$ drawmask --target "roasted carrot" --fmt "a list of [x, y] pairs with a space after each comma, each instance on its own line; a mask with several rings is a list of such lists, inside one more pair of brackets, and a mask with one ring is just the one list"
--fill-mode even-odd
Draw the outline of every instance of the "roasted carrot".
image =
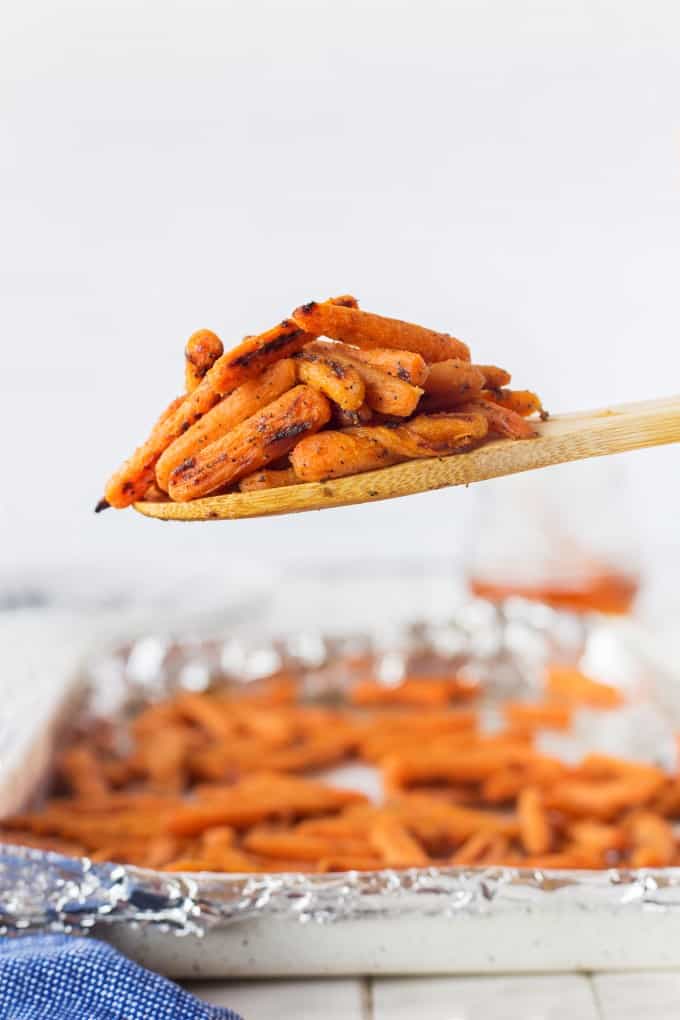
[[611, 685], [592, 679], [573, 667], [554, 664], [547, 667], [546, 688], [550, 695], [572, 702], [586, 704], [592, 707], [604, 709], [617, 707], [624, 701], [623, 697], [620, 691]]
[[178, 858], [163, 866], [163, 870], [173, 872], [211, 872], [240, 873], [251, 873], [258, 870], [256, 862], [253, 857], [233, 848], [225, 848], [221, 850], [209, 853], [202, 852], [196, 857], [186, 857]]
[[161, 791], [180, 791], [186, 783], [185, 767], [189, 753], [196, 744], [198, 739], [197, 734], [184, 727], [175, 726], [165, 728], [157, 732], [154, 737], [153, 745], [147, 744], [140, 749], [142, 768], [148, 777], [151, 788]]
[[143, 866], [156, 869], [161, 868], [177, 857], [184, 848], [184, 841], [170, 834], [164, 833], [149, 840], [143, 855]]
[[631, 838], [634, 848], [631, 858], [632, 867], [665, 867], [672, 863], [676, 854], [676, 843], [672, 826], [664, 819], [649, 811], [634, 812], [626, 821], [625, 826]]
[[552, 702], [526, 703], [521, 702], [508, 702], [503, 707], [503, 713], [508, 724], [514, 731], [542, 729], [566, 730], [571, 726], [572, 712], [570, 706]]
[[337, 350], [340, 345], [317, 341], [305, 347], [305, 352], [322, 355], [342, 365], [353, 368], [362, 379], [365, 387], [365, 403], [370, 409], [385, 414], [401, 417], [408, 417], [414, 412], [422, 395], [422, 389], [400, 379], [394, 377], [355, 357], [346, 346], [344, 351]]
[[514, 439], [524, 439], [533, 438], [536, 434], [534, 427], [516, 413], [490, 401], [478, 398], [461, 403], [457, 410], [483, 415], [487, 420], [489, 432]]
[[489, 365], [476, 365], [475, 367], [481, 372], [484, 377], [484, 383], [486, 388], [491, 389], [499, 389], [508, 385], [511, 380], [511, 374], [504, 369], [497, 366]]
[[[411, 733], [404, 731], [388, 732], [384, 734], [375, 734], [366, 738], [361, 742], [359, 755], [362, 760], [374, 763], [380, 762], [384, 758], [406, 751], [413, 750], [423, 743], [423, 734], [417, 731]], [[469, 739], [469, 732], [461, 731], [457, 733], [453, 732], [445, 735], [445, 742], [450, 747], [460, 747], [473, 746], [474, 742]], [[452, 784], [447, 784], [448, 792], [453, 788]]]
[[190, 803], [182, 803], [164, 818], [163, 823], [167, 831], [180, 835], [197, 835], [208, 829], [226, 824], [239, 830], [246, 829], [260, 822], [279, 817], [302, 817], [328, 814], [340, 811], [346, 805], [365, 802], [365, 797], [354, 791], [325, 786], [320, 783], [289, 776], [278, 776], [274, 774], [261, 774], [248, 777], [234, 786], [219, 788], [208, 798]]
[[430, 862], [428, 856], [422, 847], [399, 819], [389, 815], [383, 815], [375, 820], [368, 831], [368, 839], [371, 849], [380, 855], [383, 860], [385, 866], [395, 868], [426, 867]]
[[203, 855], [210, 856], [214, 853], [223, 851], [232, 848], [234, 844], [236, 836], [235, 830], [229, 826], [217, 826], [202, 833], [200, 839], [201, 851]]
[[179, 696], [175, 703], [176, 709], [180, 717], [197, 726], [213, 739], [231, 741], [235, 736], [237, 728], [237, 722], [228, 709], [228, 705], [211, 695], [197, 692], [186, 691]]
[[102, 814], [94, 815], [71, 812], [61, 807], [50, 807], [33, 816], [24, 816], [25, 825], [15, 825], [22, 818], [3, 821], [5, 827], [30, 828], [38, 834], [46, 834], [51, 833], [81, 842], [89, 848], [95, 848], [99, 845], [105, 845], [113, 839], [124, 838], [147, 837], [161, 833], [167, 818], [166, 814], [145, 815], [135, 811], [123, 812], [110, 817]]
[[364, 403], [365, 385], [361, 376], [351, 364], [317, 352], [304, 349], [294, 357], [298, 380], [323, 393], [341, 408], [350, 411], [357, 411]]
[[338, 732], [319, 734], [291, 747], [273, 751], [264, 756], [261, 764], [277, 772], [300, 772], [327, 767], [338, 763], [347, 758], [356, 741], [353, 735], [343, 732], [341, 727]]
[[412, 351], [420, 354], [426, 362], [431, 363], [457, 358], [470, 361], [469, 349], [463, 342], [449, 335], [395, 319], [384, 317], [352, 308], [348, 308], [327, 302], [311, 302], [296, 309], [293, 313], [293, 318], [301, 328], [311, 333], [325, 336], [364, 348], [387, 348]]
[[239, 481], [239, 490], [243, 492], [257, 491], [299, 484], [300, 480], [297, 477], [292, 467], [280, 469], [263, 469], [246, 476]]
[[90, 859], [96, 861], [111, 861], [134, 864], [151, 868], [163, 868], [182, 851], [184, 842], [168, 834], [161, 834], [148, 837], [114, 837], [105, 845], [89, 852]]
[[62, 755], [59, 764], [59, 770], [61, 775], [75, 794], [88, 797], [97, 797], [109, 793], [109, 786], [105, 778], [99, 761], [91, 749], [85, 744], [73, 746]]
[[680, 816], [680, 782], [677, 778], [667, 779], [664, 786], [659, 792], [650, 805], [653, 810], [665, 817], [676, 819]]
[[449, 804], [424, 794], [410, 794], [402, 797], [392, 805], [394, 812], [418, 838], [426, 845], [431, 841], [435, 842], [445, 838], [455, 843], [461, 842], [477, 832], [486, 831], [513, 837], [517, 835], [519, 830], [516, 819], [501, 813], [474, 809], [456, 804]]
[[[358, 745], [359, 755], [364, 761], [375, 762], [390, 754], [397, 753], [404, 749], [422, 746], [424, 742], [428, 744], [441, 737], [451, 746], [468, 745], [474, 737], [477, 723], [476, 713], [468, 710], [442, 711], [432, 710], [430, 706], [425, 706], [429, 709], [416, 715], [410, 711], [406, 714], [390, 712], [389, 722], [381, 712], [375, 721], [363, 727]], [[375, 690], [370, 690], [369, 697], [375, 697]], [[424, 705], [414, 702], [421, 710]]]
[[246, 829], [277, 813], [270, 803], [260, 805], [251, 800], [236, 796], [230, 801], [201, 804], [181, 804], [169, 817], [166, 823], [168, 832], [183, 836], [197, 835], [207, 829], [226, 824], [238, 829]]
[[385, 348], [364, 349], [337, 342], [338, 353], [343, 353], [357, 360], [370, 365], [389, 375], [416, 386], [422, 387], [429, 374], [430, 368], [420, 354], [410, 351]]
[[167, 493], [159, 487], [155, 481], [151, 481], [146, 488], [142, 497], [144, 502], [160, 502], [167, 501], [168, 499]]
[[552, 833], [550, 823], [544, 807], [541, 792], [534, 788], [526, 787], [519, 795], [517, 802], [517, 809], [521, 840], [528, 854], [538, 855], [548, 853], [551, 847], [552, 839]]
[[193, 392], [187, 395], [179, 407], [155, 428], [148, 440], [136, 450], [107, 483], [104, 499], [113, 507], [124, 508], [142, 497], [147, 486], [152, 481], [157, 460], [170, 443], [190, 428], [201, 416], [214, 407], [221, 397], [232, 392], [240, 384], [259, 375], [262, 370], [274, 362], [297, 352], [311, 337], [290, 320], [285, 320], [274, 328], [260, 335], [246, 338], [241, 344], [218, 359]]
[[392, 705], [413, 705], [437, 707], [448, 704], [458, 696], [460, 689], [460, 682], [454, 677], [421, 676], [421, 677], [406, 677], [400, 683], [389, 685], [370, 679], [361, 680], [352, 687], [349, 695], [353, 704], [365, 706]]
[[467, 447], [486, 433], [486, 422], [480, 414], [442, 414], [430, 416], [422, 415], [397, 427], [375, 426], [357, 427], [342, 431], [327, 431], [299, 442], [290, 455], [291, 462], [298, 478], [304, 481], [312, 481], [349, 475], [386, 466], [407, 459], [451, 454]]
[[171, 473], [186, 460], [200, 452], [258, 411], [265, 407], [295, 385], [296, 376], [294, 362], [290, 359], [284, 359], [268, 367], [260, 376], [244, 383], [222, 400], [182, 435], [175, 439], [160, 457], [156, 465], [156, 479], [161, 489], [167, 490]]
[[309, 818], [298, 823], [296, 827], [297, 831], [327, 837], [360, 837], [367, 838], [368, 832], [374, 819], [380, 816], [384, 809], [372, 804], [362, 804], [347, 807], [340, 813], [332, 816]]
[[206, 377], [205, 381], [210, 383], [210, 387], [222, 396], [230, 393], [244, 381], [257, 377], [266, 367], [283, 358], [292, 356], [313, 338], [302, 331], [290, 320], [285, 320], [276, 327], [258, 336], [248, 337], [239, 345], [231, 351], [225, 353], [215, 364]]
[[483, 399], [488, 400], [513, 412], [525, 418], [535, 413], [541, 413], [543, 409], [541, 401], [537, 394], [530, 391], [511, 390], [510, 389], [485, 389], [481, 395]]
[[466, 731], [475, 736], [479, 719], [476, 711], [472, 709], [452, 709], [434, 710], [415, 713], [406, 708], [401, 711], [377, 712], [363, 722], [360, 731], [362, 735], [362, 746], [373, 737], [380, 739], [394, 735], [403, 736], [406, 740], [411, 734], [421, 744], [424, 738], [428, 743], [435, 736], [444, 734], [448, 736]]
[[[552, 788], [553, 784], [571, 772], [563, 762], [555, 758], [533, 751], [531, 757], [523, 767], [526, 783], [544, 788]], [[508, 739], [521, 739], [532, 731], [512, 729], [508, 731]]]
[[483, 390], [485, 381], [483, 374], [478, 368], [466, 361], [458, 359], [449, 359], [432, 365], [423, 386], [426, 396], [433, 408], [435, 405], [440, 409], [450, 408], [463, 401], [477, 395]]
[[255, 829], [245, 837], [243, 844], [246, 849], [263, 857], [294, 859], [302, 861], [314, 861], [332, 854], [371, 854], [372, 850], [365, 839], [354, 837], [327, 837], [315, 836], [304, 832]]
[[568, 826], [567, 833], [575, 848], [582, 847], [604, 851], [624, 849], [628, 841], [628, 837], [623, 827], [590, 820], [575, 821]]
[[334, 305], [343, 306], [349, 308], [358, 308], [359, 306], [358, 300], [352, 295], [345, 294], [338, 296], [329, 299], [329, 303]]
[[661, 783], [665, 780], [665, 773], [660, 767], [644, 762], [626, 759], [616, 756], [593, 752], [586, 755], [571, 772], [579, 778], [598, 779], [607, 779], [623, 777], [642, 777]]
[[[146, 499], [148, 490], [156, 484], [152, 467], [148, 464], [134, 481], [126, 473], [127, 466], [130, 462], [126, 461], [119, 471], [112, 477], [107, 485], [107, 496], [99, 501], [95, 509], [95, 513], [111, 506], [121, 507], [126, 506], [138, 499]], [[181, 408], [186, 399], [186, 394], [182, 394], [171, 401], [154, 423], [145, 446], [150, 448], [159, 443], [164, 444], [164, 436], [167, 424]], [[119, 476], [124, 476], [118, 485]], [[139, 448], [134, 457], [143, 449]]]
[[493, 863], [500, 860], [508, 850], [508, 842], [505, 837], [495, 832], [482, 830], [468, 837], [451, 857], [449, 863], [454, 866], [472, 866], [483, 863]]
[[[225, 353], [215, 364], [214, 369], [207, 374], [212, 376], [211, 385], [221, 395], [225, 395], [233, 391], [241, 382], [254, 378], [265, 368], [284, 357], [288, 357], [300, 350], [308, 342], [316, 335], [301, 330], [291, 319], [285, 319], [278, 325], [260, 335], [247, 337], [234, 349]], [[329, 299], [329, 306], [352, 310], [357, 308], [356, 299], [350, 295], [343, 295], [339, 297]]]
[[369, 408], [367, 404], [363, 404], [357, 411], [347, 411], [335, 405], [332, 410], [332, 416], [331, 421], [332, 427], [339, 429], [347, 428], [369, 424], [374, 420], [374, 412]]
[[199, 779], [219, 781], [235, 774], [245, 774], [249, 772], [257, 771], [261, 768], [266, 756], [272, 749], [271, 742], [248, 736], [240, 735], [232, 738], [227, 742], [209, 743], [199, 747], [189, 758], [188, 769], [193, 779]]
[[330, 417], [330, 404], [322, 394], [301, 384], [285, 393], [275, 401], [243, 422], [233, 430], [175, 468], [169, 479], [169, 493], [175, 501], [185, 501], [202, 496], [239, 479], [289, 452], [301, 436], [312, 434], [326, 424]]
[[424, 782], [442, 781], [463, 782], [481, 782], [500, 769], [520, 765], [527, 760], [531, 753], [526, 746], [518, 742], [514, 744], [484, 746], [465, 748], [434, 748], [410, 749], [402, 753], [396, 753], [393, 758], [385, 759], [384, 765], [389, 764], [394, 778], [404, 787]]
[[380, 426], [380, 440], [392, 450], [396, 450], [406, 457], [446, 455], [468, 447], [472, 443], [483, 438], [487, 432], [487, 425], [483, 416], [473, 413], [443, 412], [429, 415], [419, 415], [403, 425], [395, 427]]
[[545, 794], [547, 806], [551, 807], [577, 818], [588, 818], [599, 821], [611, 821], [617, 817], [625, 810], [650, 803], [663, 784], [663, 780], [659, 781], [653, 777], [643, 776], [629, 776], [600, 782], [567, 778], [558, 782], [549, 790]]
[[224, 352], [223, 344], [217, 335], [210, 330], [202, 329], [192, 334], [185, 347], [185, 380], [187, 393], [191, 393], [212, 367], [216, 361]]
[[480, 790], [483, 801], [492, 804], [501, 804], [514, 800], [520, 793], [526, 784], [526, 777], [522, 768], [502, 768], [487, 777], [483, 782]]
[[397, 463], [401, 458], [397, 455], [391, 453], [377, 440], [365, 435], [354, 435], [353, 429], [338, 431], [333, 430], [324, 432], [300, 441], [290, 454], [290, 459], [296, 476], [301, 482], [317, 481], [369, 471]]

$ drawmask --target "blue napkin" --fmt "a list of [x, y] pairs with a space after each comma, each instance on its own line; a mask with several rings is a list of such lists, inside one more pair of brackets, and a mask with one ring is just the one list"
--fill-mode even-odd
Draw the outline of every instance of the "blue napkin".
[[241, 1020], [233, 1011], [202, 1003], [172, 982], [137, 965], [109, 946], [94, 939], [53, 934], [0, 939], [0, 1020]]

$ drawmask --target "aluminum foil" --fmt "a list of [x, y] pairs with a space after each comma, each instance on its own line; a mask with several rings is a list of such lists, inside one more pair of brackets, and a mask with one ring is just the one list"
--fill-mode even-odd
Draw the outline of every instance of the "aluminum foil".
[[[614, 713], [578, 712], [573, 734], [545, 736], [545, 749], [569, 759], [590, 747], [675, 767], [673, 683], [647, 657], [644, 640], [631, 623], [597, 617], [580, 617], [514, 599], [498, 607], [476, 600], [460, 604], [449, 623], [416, 623], [395, 633], [361, 634], [331, 640], [316, 632], [294, 634], [284, 640], [247, 641], [236, 638], [192, 641], [154, 634], [104, 652], [86, 665], [87, 696], [82, 706], [82, 721], [99, 714], [124, 719], [130, 710], [180, 689], [203, 690], [218, 684], [250, 684], [280, 668], [294, 668], [302, 674], [304, 697], [314, 701], [340, 701], [355, 678], [347, 655], [363, 660], [358, 677], [369, 667], [386, 685], [397, 683], [407, 670], [454, 668], [484, 683], [483, 718], [493, 729], [499, 698], [531, 696], [538, 688], [545, 662], [556, 658], [573, 661], [619, 685], [627, 696], [627, 707]], [[680, 909], [680, 869], [633, 871], [534, 871], [495, 867], [486, 869], [435, 868], [328, 875], [178, 875], [113, 864], [103, 864], [25, 848], [0, 846], [0, 934], [40, 930], [85, 931], [103, 924], [153, 925], [180, 935], [201, 935], [211, 928], [254, 918], [283, 917], [305, 923], [333, 923], [347, 919], [492, 913], [554, 906], [560, 901], [584, 908], [602, 906], [628, 911]]]
[[130, 866], [91, 863], [86, 859], [72, 859], [22, 848], [7, 848], [0, 855], [0, 934], [18, 934], [41, 930], [84, 933], [101, 924], [153, 925], [178, 935], [202, 935], [212, 928], [255, 918], [285, 918], [303, 923], [332, 923], [350, 919], [493, 913], [554, 906], [561, 900], [581, 909], [606, 906], [632, 911], [643, 909], [680, 909], [680, 869], [645, 871], [532, 871], [507, 868], [469, 869], [437, 868], [326, 875], [186, 876], [150, 872]]

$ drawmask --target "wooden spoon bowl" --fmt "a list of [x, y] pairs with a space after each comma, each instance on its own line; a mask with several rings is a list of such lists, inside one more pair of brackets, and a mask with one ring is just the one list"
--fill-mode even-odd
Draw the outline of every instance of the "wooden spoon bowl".
[[369, 472], [331, 480], [243, 493], [212, 496], [183, 503], [169, 501], [135, 503], [135, 509], [143, 515], [163, 520], [202, 521], [262, 517], [378, 501], [457, 485], [461, 485], [563, 463], [680, 441], [680, 395], [662, 399], [556, 416], [535, 425], [539, 436], [531, 440], [496, 440], [466, 453], [411, 461]]

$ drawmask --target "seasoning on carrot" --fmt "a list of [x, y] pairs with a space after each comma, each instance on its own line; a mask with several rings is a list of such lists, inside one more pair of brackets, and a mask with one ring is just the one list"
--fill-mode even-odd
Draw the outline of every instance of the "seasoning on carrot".
[[189, 393], [193, 391], [224, 351], [222, 342], [216, 334], [209, 330], [203, 329], [194, 333], [187, 342], [185, 349], [185, 377], [186, 389]]
[[228, 433], [243, 421], [271, 403], [295, 385], [296, 377], [294, 362], [290, 359], [282, 359], [263, 371], [261, 375], [242, 384], [205, 414], [190, 428], [172, 442], [158, 460], [155, 471], [157, 482], [161, 489], [167, 491], [171, 472], [182, 463]]
[[330, 405], [322, 394], [301, 384], [287, 392], [256, 414], [247, 419], [233, 430], [178, 466], [170, 475], [168, 490], [172, 498], [180, 502], [197, 498], [236, 481], [289, 452], [302, 435], [310, 435], [322, 427], [330, 418]]
[[469, 349], [463, 342], [450, 335], [399, 320], [384, 317], [357, 309], [343, 307], [327, 302], [319, 303], [312, 301], [296, 309], [293, 313], [293, 319], [306, 331], [325, 336], [364, 348], [388, 348], [408, 350], [418, 353], [428, 362], [432, 363], [453, 358], [470, 359]]

